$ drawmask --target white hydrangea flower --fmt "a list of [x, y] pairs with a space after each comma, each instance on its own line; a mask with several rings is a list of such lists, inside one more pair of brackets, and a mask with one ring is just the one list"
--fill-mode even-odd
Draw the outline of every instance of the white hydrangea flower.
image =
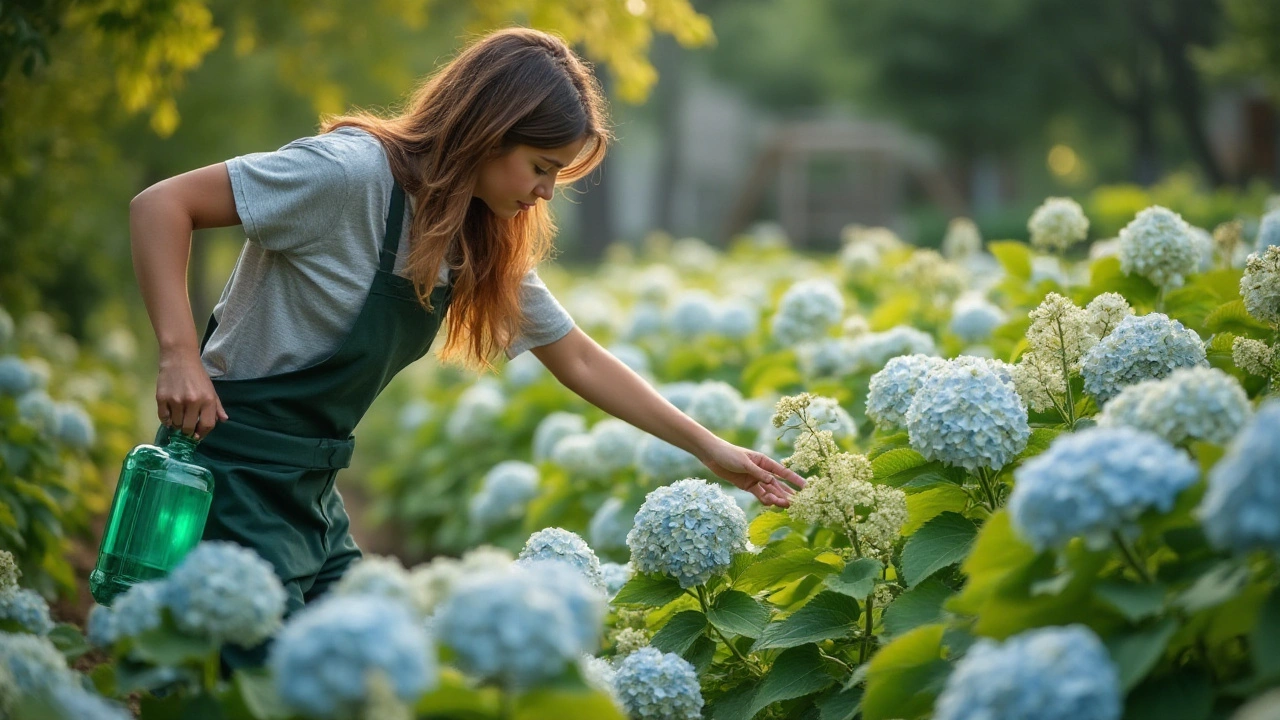
[[1061, 287], [1066, 287], [1071, 283], [1060, 259], [1054, 256], [1040, 255], [1031, 258], [1031, 273], [1029, 279], [1029, 284], [1036, 285], [1045, 280], [1051, 281]]
[[794, 283], [783, 295], [772, 319], [772, 330], [774, 339], [781, 344], [788, 345], [805, 340], [812, 340], [826, 335], [830, 327], [840, 322], [844, 312], [845, 302], [838, 288], [829, 280], [813, 278]]
[[854, 344], [852, 339], [843, 337], [839, 338], [825, 337], [816, 340], [799, 342], [794, 348], [801, 369], [808, 378], [831, 377], [841, 377], [854, 371], [855, 358], [853, 354]]
[[1028, 222], [1031, 245], [1039, 250], [1062, 253], [1088, 235], [1089, 221], [1081, 206], [1071, 198], [1061, 197], [1049, 197], [1035, 210]]
[[887, 331], [867, 333], [853, 338], [853, 343], [849, 351], [856, 372], [873, 372], [882, 368], [891, 358], [903, 355], [920, 354], [935, 356], [939, 354], [936, 343], [931, 335], [916, 328], [905, 325], [899, 325]]
[[579, 667], [581, 675], [588, 686], [611, 697], [614, 695], [613, 682], [615, 670], [608, 660], [584, 653], [579, 657]]
[[460, 394], [456, 404], [446, 423], [446, 435], [451, 442], [462, 444], [478, 444], [490, 437], [498, 419], [505, 408], [506, 400], [495, 378], [486, 377], [480, 379]]
[[743, 400], [741, 393], [733, 386], [721, 381], [705, 381], [699, 384], [689, 404], [688, 413], [691, 418], [712, 431], [727, 431], [737, 426]]
[[650, 639], [649, 633], [642, 629], [634, 628], [623, 628], [616, 633], [615, 640], [615, 657], [620, 659], [649, 645]]
[[607, 350], [629, 368], [638, 374], [643, 375], [649, 374], [650, 370], [649, 358], [643, 349], [635, 345], [627, 343], [614, 343]]
[[1124, 425], [1151, 432], [1174, 444], [1180, 444], [1193, 439], [1224, 445], [1239, 432], [1251, 415], [1252, 407], [1244, 390], [1235, 378], [1219, 369], [1208, 367], [1178, 368], [1165, 378], [1145, 381], [1126, 387], [1106, 405], [1098, 420], [1099, 426], [1108, 427]]
[[709, 268], [715, 268], [720, 263], [720, 255], [718, 251], [702, 239], [694, 237], [686, 237], [675, 240], [671, 248], [671, 258], [676, 267], [686, 272], [707, 272]]
[[1122, 271], [1126, 274], [1140, 274], [1160, 288], [1175, 288], [1182, 285], [1186, 276], [1196, 272], [1200, 258], [1191, 234], [1191, 228], [1179, 214], [1160, 206], [1152, 206], [1141, 211], [1120, 233], [1120, 258]]
[[1118, 257], [1120, 250], [1120, 239], [1116, 237], [1096, 241], [1090, 245], [1088, 257], [1089, 261], [1095, 261], [1107, 257]]
[[502, 370], [502, 378], [512, 389], [522, 389], [549, 375], [545, 367], [534, 354], [525, 352], [508, 361]]
[[1245, 271], [1240, 282], [1240, 291], [1249, 314], [1257, 319], [1274, 327], [1280, 326], [1280, 245], [1271, 245], [1262, 253], [1251, 254], [1248, 258]]
[[972, 472], [981, 468], [1000, 469], [1024, 449], [1030, 434], [1026, 408], [1014, 388], [1012, 377], [1006, 377], [994, 367], [983, 363], [950, 361], [929, 373], [910, 404], [906, 417], [910, 446], [927, 459], [962, 467]]
[[906, 245], [893, 230], [885, 227], [873, 227], [851, 224], [841, 229], [841, 239], [844, 246], [855, 245], [868, 246], [880, 252], [887, 252], [905, 247]]
[[957, 217], [950, 220], [947, 230], [941, 245], [943, 255], [949, 259], [961, 259], [980, 253], [983, 248], [983, 239], [977, 226], [971, 219], [964, 217]]
[[873, 550], [883, 553], [891, 549], [908, 517], [905, 493], [899, 489], [874, 483], [871, 465], [863, 455], [837, 452], [817, 465], [823, 472], [808, 478], [805, 487], [792, 496], [788, 513], [794, 518], [856, 536], [863, 550]]
[[1118, 293], [1108, 292], [1099, 295], [1089, 302], [1085, 309], [1088, 319], [1088, 330], [1099, 339], [1107, 336], [1126, 317], [1134, 313], [1126, 298]]
[[1251, 374], [1266, 377], [1276, 373], [1276, 355], [1273, 348], [1263, 341], [1241, 337], [1236, 337], [1233, 341], [1233, 362], [1241, 369]]
[[678, 382], [665, 383], [657, 387], [660, 394], [675, 406], [683, 411], [687, 411], [699, 386], [699, 383], [688, 381], [676, 381]]
[[562, 439], [571, 435], [584, 434], [587, 429], [585, 418], [579, 414], [560, 411], [550, 413], [535, 428], [532, 441], [533, 456], [535, 463], [550, 459], [557, 443]]
[[21, 572], [12, 553], [6, 550], [0, 550], [0, 594], [16, 591], [18, 587], [18, 580], [21, 575]]
[[595, 424], [589, 434], [592, 440], [596, 467], [603, 473], [609, 474], [634, 466], [637, 450], [645, 434], [625, 421], [615, 418], [608, 418]]
[[1085, 391], [1093, 395], [1100, 404], [1105, 404], [1125, 386], [1144, 380], [1165, 377], [1179, 367], [1203, 366], [1207, 364], [1204, 345], [1195, 331], [1161, 313], [1152, 313], [1142, 316], [1126, 316], [1112, 332], [1089, 349], [1081, 359], [1080, 365]]
[[[804, 394], [780, 400], [771, 419], [772, 427], [781, 429], [781, 433], [770, 432], [768, 436], [771, 440], [776, 434], [776, 443], [785, 448], [793, 448], [796, 441], [805, 431], [805, 423], [801, 411], [814, 429], [830, 431], [836, 441], [851, 440], [857, 438], [857, 426], [847, 411], [842, 408], [834, 398]], [[784, 407], [795, 407], [785, 416], [780, 417]]]
[[966, 275], [960, 267], [946, 260], [936, 251], [929, 249], [918, 249], [896, 270], [896, 279], [901, 286], [910, 288], [935, 304], [949, 303], [963, 292], [967, 283]]
[[1090, 318], [1087, 312], [1077, 306], [1069, 299], [1057, 293], [1050, 292], [1037, 308], [1030, 313], [1031, 324], [1027, 332], [1028, 345], [1037, 356], [1065, 362], [1069, 371], [1077, 373], [1082, 355], [1098, 342], [1098, 337], [1090, 329]]
[[845, 272], [853, 276], [865, 275], [880, 267], [882, 260], [882, 252], [870, 244], [855, 244], [851, 243], [843, 245], [839, 257], [840, 265]]
[[888, 361], [883, 369], [873, 375], [870, 379], [865, 411], [878, 427], [885, 429], [905, 427], [907, 410], [915, 393], [931, 370], [946, 363], [941, 358], [920, 354], [895, 357]]
[[679, 277], [675, 270], [668, 265], [657, 263], [645, 267], [628, 275], [632, 282], [631, 290], [639, 299], [653, 303], [663, 303], [670, 299], [680, 284]]
[[580, 572], [591, 585], [603, 591], [605, 587], [599, 559], [595, 553], [579, 535], [563, 528], [553, 527], [537, 531], [528, 538], [516, 561], [517, 566], [543, 560], [554, 560], [566, 563]]
[[1006, 321], [1007, 315], [1003, 309], [980, 296], [972, 297], [962, 296], [953, 304], [948, 329], [966, 343], [974, 343], [983, 342], [990, 338], [992, 332]]
[[204, 541], [191, 551], [165, 580], [165, 602], [179, 628], [184, 631], [247, 647], [251, 647], [272, 634], [280, 627], [286, 604], [286, 593], [272, 566], [252, 550], [227, 541]]
[[752, 549], [747, 537], [747, 520], [741, 508], [720, 488], [700, 478], [687, 478], [649, 493], [635, 518], [634, 525], [627, 538], [633, 566], [639, 572], [665, 574], [676, 578], [684, 588], [696, 586], [727, 570], [735, 554]]
[[869, 320], [861, 315], [855, 314], [847, 317], [841, 322], [841, 332], [843, 336], [852, 339], [871, 332]]

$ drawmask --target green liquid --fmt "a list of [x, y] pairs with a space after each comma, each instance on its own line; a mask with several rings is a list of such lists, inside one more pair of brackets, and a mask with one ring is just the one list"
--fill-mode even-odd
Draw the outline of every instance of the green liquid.
[[166, 576], [201, 539], [212, 496], [209, 488], [200, 486], [196, 479], [177, 471], [154, 467], [153, 463], [131, 457], [126, 461], [107, 522], [97, 564], [90, 577], [91, 593], [100, 604], [109, 605], [115, 597], [137, 583]]

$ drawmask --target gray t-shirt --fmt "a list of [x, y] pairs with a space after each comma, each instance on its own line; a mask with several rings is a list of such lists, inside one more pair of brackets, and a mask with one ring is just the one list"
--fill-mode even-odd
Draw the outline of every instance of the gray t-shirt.
[[[252, 153], [226, 161], [236, 207], [248, 240], [213, 312], [219, 324], [203, 351], [202, 361], [210, 376], [225, 379], [256, 378], [306, 367], [332, 354], [347, 335], [362, 306], [375, 273], [394, 181], [385, 153], [376, 137], [357, 128], [342, 128], [334, 132], [298, 139], [273, 152]], [[521, 284], [522, 332], [506, 350], [508, 357], [562, 338], [573, 328], [573, 320], [532, 270]], [[407, 197], [405, 219], [394, 272], [402, 276], [408, 253], [413, 201]], [[437, 284], [447, 283], [448, 266], [444, 266]]]

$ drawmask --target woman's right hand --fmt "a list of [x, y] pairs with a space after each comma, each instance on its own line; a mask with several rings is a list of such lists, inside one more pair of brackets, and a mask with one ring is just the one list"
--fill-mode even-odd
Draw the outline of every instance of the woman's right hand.
[[182, 351], [162, 355], [160, 361], [156, 395], [158, 419], [165, 425], [177, 429], [197, 440], [203, 438], [217, 423], [229, 419], [214, 389], [212, 381], [203, 366], [198, 352]]

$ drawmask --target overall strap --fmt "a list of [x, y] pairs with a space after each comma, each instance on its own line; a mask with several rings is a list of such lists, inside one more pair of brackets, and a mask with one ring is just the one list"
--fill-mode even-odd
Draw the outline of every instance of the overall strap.
[[393, 190], [382, 247], [380, 253], [380, 270], [387, 273], [393, 272], [395, 261], [399, 246], [403, 223], [405, 199], [404, 191], [399, 182], [393, 180]]

